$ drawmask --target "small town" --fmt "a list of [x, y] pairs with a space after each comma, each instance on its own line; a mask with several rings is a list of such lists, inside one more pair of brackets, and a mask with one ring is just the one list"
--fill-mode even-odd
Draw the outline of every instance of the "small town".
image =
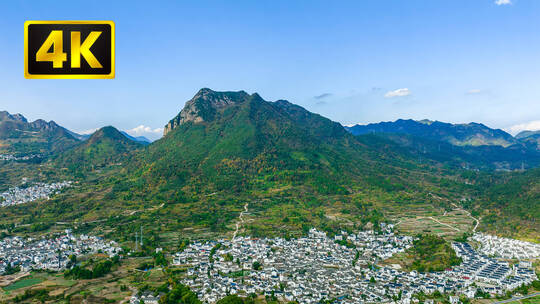
[[[406, 272], [380, 264], [381, 261], [412, 246], [413, 237], [394, 235], [393, 225], [381, 224], [381, 232], [365, 231], [350, 234], [345, 232], [330, 238], [323, 232], [311, 228], [308, 237], [295, 239], [238, 237], [231, 240], [221, 240], [203, 243], [193, 243], [182, 252], [175, 254], [173, 264], [188, 266], [187, 275], [183, 282], [197, 292], [200, 300], [212, 304], [230, 293], [245, 296], [252, 294], [263, 294], [291, 301], [295, 300], [301, 303], [318, 303], [323, 300], [332, 300], [338, 303], [388, 302], [412, 303], [418, 300], [413, 297], [417, 293], [432, 294], [436, 292], [451, 295], [450, 300], [458, 304], [460, 296], [474, 299], [479, 291], [495, 295], [501, 295], [518, 287], [529, 284], [537, 278], [530, 261], [525, 260], [513, 265], [478, 252], [468, 243], [453, 243], [452, 247], [463, 261], [460, 265], [442, 272]], [[507, 248], [504, 244], [512, 243], [503, 239], [500, 246], [504, 249], [521, 251], [524, 246]], [[343, 240], [355, 244], [356, 248], [344, 245]], [[475, 235], [474, 239], [481, 238]]]
[[38, 269], [43, 270], [60, 271], [66, 269], [70, 260], [70, 256], [79, 256], [87, 254], [101, 253], [109, 255], [111, 257], [120, 253], [121, 249], [114, 241], [106, 241], [98, 237], [85, 235], [74, 236], [70, 230], [66, 230], [64, 234], [55, 238], [29, 239], [24, 239], [20, 237], [8, 237], [0, 241], [0, 274], [5, 273], [6, 269], [20, 267], [20, 271], [24, 272]]
[[36, 183], [32, 186], [24, 187], [15, 187], [11, 188], [7, 191], [0, 194], [0, 207], [6, 207], [8, 206], [22, 204], [42, 199], [48, 200], [51, 196], [59, 191], [64, 188], [72, 185], [72, 181], [64, 181], [62, 182], [46, 184], [48, 183]]

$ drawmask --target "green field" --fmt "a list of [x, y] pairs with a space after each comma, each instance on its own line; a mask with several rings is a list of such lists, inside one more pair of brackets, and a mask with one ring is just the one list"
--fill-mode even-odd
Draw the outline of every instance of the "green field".
[[27, 287], [41, 283], [44, 280], [41, 278], [35, 278], [30, 276], [30, 277], [20, 280], [14, 283], [2, 288], [5, 291], [13, 291], [18, 289]]

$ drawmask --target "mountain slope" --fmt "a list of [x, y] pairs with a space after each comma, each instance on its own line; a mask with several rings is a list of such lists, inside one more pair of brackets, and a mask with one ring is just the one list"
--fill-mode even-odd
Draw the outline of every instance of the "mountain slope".
[[477, 215], [482, 217], [481, 228], [490, 231], [494, 231], [498, 234], [515, 235], [529, 239], [538, 242], [540, 241], [540, 229], [539, 225], [540, 213], [540, 167], [522, 172], [518, 172], [494, 174], [480, 174], [475, 180], [479, 192], [477, 196], [478, 198], [475, 202], [470, 204], [469, 208]]
[[[62, 154], [43, 169], [50, 176], [69, 171], [81, 183], [43, 204], [27, 204], [23, 207], [0, 210], [0, 216], [14, 223], [41, 222], [87, 222], [83, 229], [97, 229], [122, 242], [133, 240], [133, 233], [143, 226], [149, 243], [176, 247], [179, 235], [188, 234], [200, 238], [233, 233], [240, 212], [248, 210], [238, 232], [253, 235], [298, 235], [313, 226], [331, 232], [365, 226], [369, 222], [376, 223], [384, 218], [398, 222], [402, 219], [428, 216], [435, 217], [442, 216], [459, 204], [486, 217], [503, 211], [502, 204], [488, 205], [486, 191], [490, 186], [490, 177], [496, 177], [497, 184], [504, 184], [510, 174], [448, 168], [445, 160], [424, 156], [423, 148], [415, 146], [418, 142], [435, 151], [439, 143], [417, 141], [417, 137], [395, 135], [398, 139], [372, 134], [355, 136], [346, 131], [341, 125], [286, 101], [267, 102], [258, 95], [244, 92], [217, 92], [204, 88], [187, 102], [180, 113], [167, 124], [163, 138], [141, 149], [114, 128], [108, 127], [97, 132], [73, 149]], [[452, 144], [444, 143], [441, 148], [444, 154], [435, 154], [455, 162]], [[507, 218], [519, 220], [521, 214], [518, 209]], [[508, 198], [519, 194], [514, 186]], [[75, 173], [91, 171], [89, 175], [80, 176]], [[407, 140], [413, 138], [409, 146], [399, 140]], [[71, 170], [57, 170], [66, 167]]]
[[525, 145], [531, 149], [535, 149], [540, 152], [540, 131], [523, 131], [516, 135], [517, 139]]
[[378, 138], [358, 139], [346, 131], [341, 125], [286, 101], [267, 102], [257, 94], [250, 95], [245, 92], [219, 92], [203, 89], [187, 102], [184, 109], [165, 126], [165, 136], [131, 157], [119, 175], [100, 185], [102, 193], [106, 193], [107, 200], [99, 200], [108, 207], [99, 209], [110, 212], [143, 208], [155, 210], [146, 221], [160, 221], [162, 230], [176, 230], [190, 227], [209, 228], [213, 231], [225, 231], [248, 202], [250, 212], [257, 214], [257, 219], [244, 228], [255, 234], [269, 234], [286, 231], [298, 231], [308, 226], [330, 227], [339, 221], [334, 218], [355, 218], [360, 222], [379, 219], [382, 215], [380, 206], [395, 206], [394, 212], [416, 201], [437, 206], [445, 202], [434, 201], [427, 193], [436, 192], [442, 197], [453, 196], [453, 193], [439, 191], [440, 169], [416, 162], [391, 141]]
[[347, 130], [358, 136], [364, 136], [372, 134], [391, 140], [404, 148], [410, 153], [422, 159], [428, 159], [454, 167], [458, 167], [470, 169], [507, 170], [534, 168], [540, 166], [540, 152], [534, 144], [515, 139], [503, 131], [491, 129], [481, 124], [474, 123], [462, 125], [455, 125], [428, 121], [398, 120], [394, 122], [386, 122], [361, 126], [348, 127]]
[[133, 151], [143, 146], [142, 145], [125, 137], [123, 134], [113, 127], [107, 126], [93, 133], [88, 139], [74, 147], [56, 156], [53, 161], [56, 165], [62, 168], [68, 168], [71, 172], [85, 171], [99, 168], [120, 162], [129, 154]]
[[0, 111], [0, 153], [27, 154], [48, 154], [63, 151], [77, 144], [78, 140], [70, 134], [68, 130], [58, 125], [53, 121], [47, 122], [40, 119], [33, 122], [28, 122], [26, 118], [20, 114], [16, 114], [12, 115], [5, 111]]
[[454, 124], [425, 120], [420, 121], [399, 119], [394, 122], [384, 122], [365, 125], [357, 125], [350, 127], [346, 127], [353, 135], [359, 135], [369, 133], [391, 133], [408, 134], [432, 140], [444, 141], [457, 146], [472, 146], [495, 145], [507, 147], [518, 142], [509, 134], [501, 130], [489, 128], [482, 124], [475, 123], [463, 124]]
[[347, 132], [338, 124], [286, 101], [266, 102], [257, 94], [250, 95], [244, 92], [215, 92], [204, 88], [193, 99], [189, 101], [179, 115], [165, 127], [165, 136], [150, 146], [144, 155], [140, 155], [137, 167], [144, 172], [142, 176], [151, 184], [158, 180], [177, 181], [179, 186], [188, 183], [203, 186], [206, 191], [241, 191], [254, 187], [269, 187], [281, 180], [302, 180], [321, 191], [340, 191], [344, 193], [349, 191], [338, 185], [372, 172], [374, 163], [384, 160], [384, 155], [379, 158]]
[[540, 135], [540, 130], [538, 131], [522, 131], [515, 136], [516, 139], [524, 139], [529, 137], [534, 136]]

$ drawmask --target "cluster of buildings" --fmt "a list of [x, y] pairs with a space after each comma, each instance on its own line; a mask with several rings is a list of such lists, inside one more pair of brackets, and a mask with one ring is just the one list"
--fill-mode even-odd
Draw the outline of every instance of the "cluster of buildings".
[[70, 181], [63, 181], [63, 182], [47, 184], [48, 183], [37, 183], [32, 186], [24, 187], [15, 187], [11, 188], [7, 191], [0, 194], [0, 207], [4, 207], [14, 205], [26, 203], [41, 199], [49, 199], [51, 195], [59, 191], [60, 189], [71, 186], [72, 182]]
[[508, 238], [504, 238], [480, 233], [475, 233], [471, 239], [479, 243], [480, 247], [479, 252], [485, 255], [509, 259], [518, 259], [522, 260], [527, 259], [535, 259], [540, 257], [540, 245], [528, 242]]
[[529, 285], [533, 281], [538, 279], [530, 261], [523, 260], [516, 264], [510, 265], [507, 261], [495, 259], [475, 251], [471, 245], [467, 243], [453, 243], [452, 246], [458, 256], [462, 258], [463, 262], [452, 270], [458, 273], [467, 283], [474, 282], [481, 287], [482, 291], [500, 295], [524, 285]]
[[504, 292], [531, 282], [536, 276], [530, 265], [524, 263], [511, 267], [506, 263], [497, 261], [477, 253], [468, 244], [456, 243], [452, 246], [464, 260], [463, 264], [453, 269], [431, 273], [406, 272], [390, 267], [380, 266], [378, 261], [387, 258], [412, 246], [413, 238], [394, 234], [392, 225], [382, 225], [382, 232], [365, 231], [348, 234], [343, 232], [332, 239], [319, 230], [311, 229], [307, 237], [295, 239], [238, 237], [231, 240], [192, 243], [182, 252], [175, 254], [173, 264], [187, 267], [187, 275], [182, 282], [191, 287], [203, 302], [214, 303], [228, 294], [247, 296], [252, 293], [273, 296], [290, 301], [295, 300], [301, 303], [318, 303], [322, 300], [333, 299], [340, 303], [388, 302], [411, 303], [413, 295], [421, 292], [431, 294], [437, 291], [451, 295], [455, 301], [459, 296], [474, 297], [478, 289], [495, 294]]
[[70, 230], [66, 230], [65, 234], [55, 238], [34, 240], [30, 238], [26, 240], [20, 237], [12, 237], [6, 238], [0, 241], [0, 274], [3, 274], [8, 267], [20, 267], [23, 272], [32, 269], [40, 269], [57, 271], [65, 269], [69, 262], [70, 255], [79, 256], [86, 254], [103, 253], [111, 257], [118, 254], [121, 250], [114, 241], [106, 241], [98, 237], [85, 235], [76, 236], [72, 234]]
[[43, 155], [35, 154], [28, 155], [22, 156], [16, 156], [8, 154], [0, 154], [0, 161], [24, 161], [36, 158], [41, 158], [42, 156]]

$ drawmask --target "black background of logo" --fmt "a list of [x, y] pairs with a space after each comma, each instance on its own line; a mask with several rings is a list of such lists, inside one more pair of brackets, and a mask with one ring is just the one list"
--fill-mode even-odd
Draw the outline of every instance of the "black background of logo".
[[[30, 24], [28, 27], [28, 74], [43, 74], [47, 75], [62, 74], [102, 74], [106, 75], [111, 73], [111, 26], [107, 24]], [[90, 67], [85, 58], [81, 55], [81, 68], [71, 68], [71, 31], [77, 31], [81, 32], [81, 37], [80, 42], [83, 43], [91, 31], [98, 31], [103, 32], [90, 48], [91, 53], [93, 54], [103, 67], [94, 69]], [[63, 30], [63, 52], [67, 54], [67, 60], [63, 62], [63, 68], [53, 68], [53, 63], [49, 61], [41, 62], [36, 62], [36, 53], [48, 37], [52, 30]]]

